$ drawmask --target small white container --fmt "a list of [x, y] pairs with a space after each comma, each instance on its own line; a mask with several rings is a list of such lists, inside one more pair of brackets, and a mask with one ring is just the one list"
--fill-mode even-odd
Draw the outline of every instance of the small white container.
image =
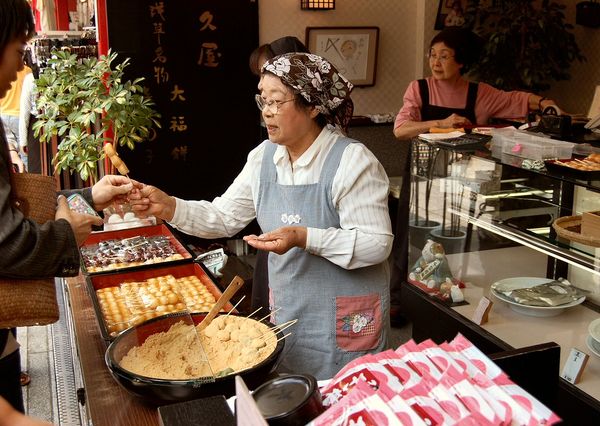
[[[504, 154], [514, 155], [519, 157], [537, 160], [556, 159], [570, 159], [572, 156], [574, 143], [533, 135], [529, 133], [511, 129], [507, 130], [503, 129], [503, 131], [493, 131], [494, 144], [498, 144], [502, 146], [501, 151]], [[497, 146], [495, 152], [498, 152]]]

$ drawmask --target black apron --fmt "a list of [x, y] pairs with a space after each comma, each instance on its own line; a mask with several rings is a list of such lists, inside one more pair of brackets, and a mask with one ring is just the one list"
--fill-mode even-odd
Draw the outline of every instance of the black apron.
[[466, 106], [462, 109], [437, 106], [430, 104], [428, 85], [426, 79], [420, 79], [418, 82], [422, 101], [421, 114], [421, 121], [438, 120], [445, 119], [453, 113], [468, 118], [473, 125], [477, 124], [475, 113], [475, 106], [478, 90], [478, 83], [469, 82]]
[[[404, 321], [401, 310], [400, 284], [406, 281], [408, 274], [408, 261], [409, 257], [408, 234], [410, 196], [411, 162], [411, 151], [410, 149], [405, 164], [396, 221], [396, 230], [393, 245], [393, 267], [391, 272], [390, 291], [391, 300], [392, 324], [400, 326]], [[444, 119], [453, 113], [466, 117], [474, 124], [476, 123], [475, 110], [478, 88], [478, 83], [469, 82], [469, 86], [466, 105], [464, 109], [459, 109], [430, 105], [429, 100], [429, 90], [425, 78], [418, 81], [422, 101], [421, 114], [421, 121], [438, 120]]]

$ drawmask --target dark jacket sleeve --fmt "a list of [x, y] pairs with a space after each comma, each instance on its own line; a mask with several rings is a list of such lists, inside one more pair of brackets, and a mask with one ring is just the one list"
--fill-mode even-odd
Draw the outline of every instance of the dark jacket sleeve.
[[[77, 243], [70, 225], [66, 220], [49, 221], [42, 225], [25, 218], [19, 210], [13, 207], [10, 201], [10, 175], [7, 151], [4, 147], [0, 147], [0, 276], [14, 278], [37, 278], [59, 276], [75, 276], [79, 270], [79, 255]], [[5, 143], [1, 136], [0, 143]]]

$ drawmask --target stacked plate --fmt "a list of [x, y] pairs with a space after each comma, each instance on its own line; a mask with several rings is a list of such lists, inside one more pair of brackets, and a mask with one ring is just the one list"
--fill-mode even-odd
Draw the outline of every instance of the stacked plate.
[[[553, 306], [535, 306], [519, 303], [507, 296], [501, 291], [512, 290], [529, 288], [554, 281], [553, 279], [534, 277], [515, 277], [513, 278], [508, 278], [494, 282], [491, 286], [491, 293], [498, 299], [507, 303], [512, 310], [518, 313], [525, 315], [539, 317], [550, 317], [562, 313], [565, 309], [576, 306], [582, 303], [586, 299], [583, 295], [575, 300], [564, 304]], [[600, 324], [598, 324], [598, 344], [600, 350]]]
[[600, 357], [600, 317], [590, 323], [588, 328], [589, 334], [587, 337], [586, 342], [588, 347], [596, 356]]

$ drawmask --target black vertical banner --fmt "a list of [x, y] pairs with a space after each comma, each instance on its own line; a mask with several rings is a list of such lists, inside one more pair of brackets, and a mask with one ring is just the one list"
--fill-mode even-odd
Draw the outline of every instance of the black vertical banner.
[[131, 65], [126, 68], [127, 79], [145, 77], [143, 84], [154, 100], [161, 115], [161, 126], [151, 140], [137, 144], [134, 152], [121, 146], [118, 153], [127, 163], [132, 178], [157, 186], [172, 195], [187, 199], [211, 199], [222, 193], [241, 170], [249, 151], [259, 143], [259, 115], [252, 96], [257, 92], [257, 79], [249, 70], [248, 57], [258, 44], [258, 0], [107, 0], [107, 14], [110, 49], [119, 53], [119, 61], [131, 57]]

